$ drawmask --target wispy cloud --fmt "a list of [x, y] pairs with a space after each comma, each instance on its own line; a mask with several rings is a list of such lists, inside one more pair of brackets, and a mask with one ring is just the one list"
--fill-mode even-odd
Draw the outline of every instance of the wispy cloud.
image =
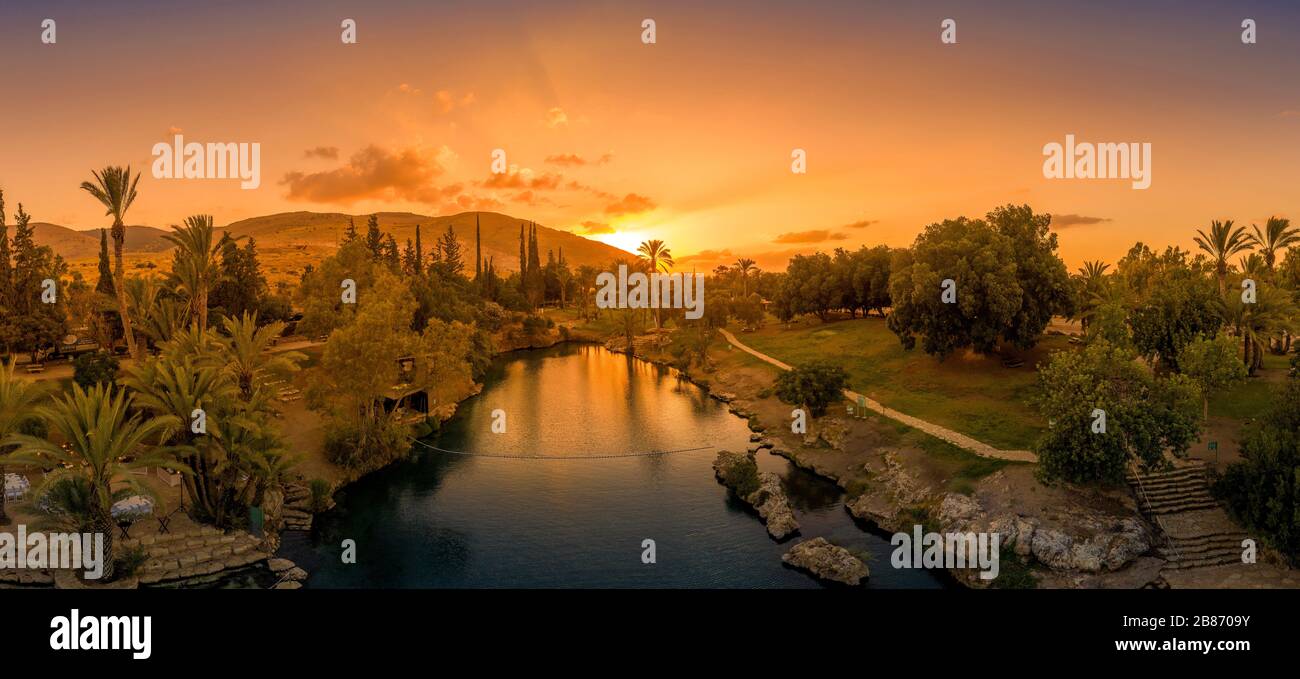
[[339, 156], [339, 148], [331, 146], [319, 146], [305, 150], [304, 157], [311, 158], [319, 158], [333, 160], [337, 160]]
[[286, 196], [289, 200], [347, 204], [370, 199], [390, 200], [399, 199], [430, 203], [437, 203], [455, 196], [460, 190], [460, 184], [439, 188], [434, 181], [445, 172], [438, 160], [441, 151], [414, 147], [393, 151], [371, 144], [353, 155], [348, 161], [335, 169], [310, 173], [295, 171], [286, 173], [280, 183], [288, 187]]
[[854, 222], [845, 225], [841, 228], [860, 229], [879, 223], [879, 220], [862, 220]]
[[844, 240], [848, 238], [847, 234], [837, 233], [827, 229], [783, 233], [779, 235], [774, 239], [773, 243], [786, 244], [816, 243], [834, 240]]
[[1051, 221], [1051, 225], [1061, 228], [1066, 228], [1072, 226], [1085, 225], [1089, 225], [1112, 221], [1112, 218], [1079, 215], [1077, 214], [1063, 214], [1061, 215], [1052, 215]]
[[605, 213], [614, 216], [637, 214], [651, 211], [658, 206], [651, 198], [634, 193], [628, 193], [622, 198], [610, 204], [605, 207]]

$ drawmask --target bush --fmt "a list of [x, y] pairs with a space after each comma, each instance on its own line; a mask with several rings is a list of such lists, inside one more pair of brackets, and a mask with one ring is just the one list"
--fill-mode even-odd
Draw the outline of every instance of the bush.
[[105, 352], [96, 351], [81, 354], [74, 359], [74, 382], [80, 386], [87, 389], [99, 383], [114, 385], [119, 367], [119, 361], [111, 355]]
[[742, 499], [747, 498], [759, 488], [759, 484], [757, 464], [753, 457], [746, 455], [740, 455], [743, 459], [726, 468], [722, 476], [723, 483], [730, 488]]
[[1294, 564], [1300, 563], [1300, 381], [1289, 381], [1278, 392], [1271, 410], [1246, 435], [1241, 445], [1242, 461], [1231, 464], [1213, 486], [1215, 494], [1225, 501], [1231, 514], [1253, 532], [1260, 534], [1269, 545], [1281, 552]]
[[114, 561], [114, 578], [130, 577], [135, 574], [149, 558], [147, 550], [142, 545], [133, 548], [116, 550], [117, 555]]
[[407, 432], [403, 426], [385, 419], [373, 423], [337, 422], [329, 424], [325, 436], [324, 448], [327, 458], [334, 463], [348, 468], [376, 469], [404, 455], [410, 447], [406, 437]]
[[324, 511], [329, 507], [332, 497], [332, 487], [327, 481], [318, 478], [313, 480], [309, 483], [310, 497], [310, 505], [312, 513], [318, 513]]
[[847, 387], [848, 379], [846, 372], [840, 367], [826, 360], [815, 360], [798, 366], [781, 374], [778, 378], [775, 387], [775, 393], [784, 403], [807, 406], [814, 418], [824, 414], [830, 404], [843, 398], [842, 392]]

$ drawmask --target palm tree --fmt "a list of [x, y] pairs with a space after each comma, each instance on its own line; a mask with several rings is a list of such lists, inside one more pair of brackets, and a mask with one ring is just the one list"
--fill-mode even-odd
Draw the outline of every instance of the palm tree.
[[219, 279], [218, 255], [223, 244], [214, 242], [213, 219], [211, 215], [194, 215], [185, 219], [184, 226], [172, 225], [173, 233], [163, 236], [177, 247], [173, 272], [177, 282], [177, 287], [189, 297], [192, 317], [197, 319], [200, 331], [207, 330], [208, 312], [207, 304], [209, 292]]
[[1238, 294], [1227, 294], [1224, 305], [1226, 320], [1233, 325], [1242, 341], [1243, 363], [1247, 368], [1249, 375], [1254, 375], [1263, 362], [1263, 348], [1268, 346], [1274, 335], [1295, 330], [1297, 313], [1296, 305], [1285, 291], [1267, 284], [1258, 284], [1256, 298], [1252, 303], [1244, 302]]
[[740, 258], [736, 261], [735, 268], [740, 274], [742, 281], [742, 297], [748, 297], [748, 292], [747, 285], [749, 272], [755, 270], [755, 261], [748, 258]]
[[134, 480], [125, 477], [127, 471], [148, 465], [183, 471], [184, 467], [169, 456], [171, 450], [158, 444], [169, 437], [180, 425], [180, 419], [170, 416], [148, 416], [132, 408], [133, 397], [125, 391], [100, 383], [88, 390], [74, 384], [71, 392], [35, 410], [59, 443], [29, 435], [11, 434], [4, 439], [4, 444], [17, 447], [7, 458], [52, 469], [61, 468], [48, 483], [79, 476], [92, 490], [90, 523], [104, 539], [104, 577], [111, 580], [113, 573], [113, 522], [110, 511], [115, 495], [115, 488], [145, 492]]
[[1288, 218], [1271, 217], [1267, 220], [1265, 228], [1261, 230], [1257, 225], [1252, 225], [1254, 232], [1253, 238], [1263, 256], [1264, 262], [1269, 271], [1273, 271], [1276, 261], [1276, 253], [1294, 244], [1300, 244], [1300, 229], [1291, 226]]
[[[15, 372], [15, 364], [11, 362], [8, 366], [0, 365], [0, 439], [19, 432], [24, 425], [36, 417], [34, 406], [46, 393], [41, 383], [18, 379]], [[2, 454], [0, 454], [0, 525], [7, 525], [10, 521], [5, 511], [4, 477], [5, 473]], [[0, 451], [4, 451], [4, 446], [0, 444]]]
[[1193, 240], [1213, 259], [1221, 295], [1226, 289], [1226, 278], [1228, 271], [1228, 262], [1231, 257], [1252, 248], [1255, 243], [1254, 237], [1247, 234], [1244, 226], [1235, 227], [1232, 220], [1220, 221], [1212, 220], [1210, 234], [1198, 229], [1198, 236]]
[[[638, 254], [644, 259], [648, 266], [648, 273], [654, 273], [661, 270], [667, 274], [675, 263], [670, 251], [661, 240], [656, 240], [643, 241], [638, 248]], [[662, 309], [656, 308], [654, 312], [656, 328], [662, 328]]]
[[98, 172], [91, 171], [96, 182], [82, 182], [80, 187], [96, 198], [106, 209], [106, 215], [113, 218], [110, 234], [114, 244], [114, 258], [113, 281], [125, 338], [130, 355], [138, 361], [139, 355], [132, 330], [123, 280], [124, 276], [122, 255], [125, 237], [124, 216], [137, 197], [136, 187], [140, 177], [138, 172], [132, 180], [130, 167], [110, 166]]
[[269, 351], [275, 338], [281, 334], [285, 326], [284, 322], [275, 322], [259, 328], [252, 313], [247, 312], [238, 319], [228, 317], [223, 320], [222, 355], [227, 373], [238, 386], [241, 400], [250, 403], [265, 376], [282, 376], [300, 370], [299, 364], [307, 358], [303, 353], [293, 351], [273, 353]]
[[1086, 261], [1074, 277], [1078, 294], [1079, 319], [1083, 330], [1087, 334], [1089, 324], [1103, 300], [1107, 288], [1105, 275], [1110, 265], [1099, 260], [1094, 261]]
[[1248, 255], [1242, 256], [1239, 260], [1239, 265], [1241, 272], [1251, 279], [1260, 279], [1265, 277], [1272, 269], [1268, 266], [1265, 257], [1255, 251]]
[[660, 270], [669, 272], [675, 263], [670, 251], [661, 240], [649, 240], [641, 243], [637, 251], [640, 256], [648, 261], [652, 272]]

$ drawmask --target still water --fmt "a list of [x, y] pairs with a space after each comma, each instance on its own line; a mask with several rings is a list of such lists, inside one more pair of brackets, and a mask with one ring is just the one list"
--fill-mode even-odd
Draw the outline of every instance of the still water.
[[[781, 545], [771, 539], [757, 516], [716, 481], [710, 465], [717, 449], [745, 450], [750, 435], [746, 423], [673, 371], [591, 345], [565, 344], [550, 349], [509, 353], [495, 361], [480, 395], [465, 402], [430, 443], [445, 450], [519, 457], [499, 458], [448, 454], [417, 445], [412, 456], [347, 487], [331, 512], [317, 516], [313, 533], [287, 532], [280, 552], [309, 571], [308, 587], [377, 588], [560, 587], [813, 588], [822, 586], [810, 576], [782, 565], [781, 554], [798, 540], [822, 536], [863, 556], [871, 569], [870, 587], [941, 588], [942, 582], [927, 571], [890, 569], [888, 540], [857, 525], [844, 509], [839, 488], [764, 451], [759, 453], [759, 469], [782, 475], [802, 531]], [[701, 447], [709, 450], [640, 457], [599, 459], [601, 455]], [[342, 564], [340, 542], [356, 540], [357, 563]], [[657, 564], [642, 564], [642, 541], [656, 542]], [[505, 411], [505, 433], [492, 433], [493, 410]]]

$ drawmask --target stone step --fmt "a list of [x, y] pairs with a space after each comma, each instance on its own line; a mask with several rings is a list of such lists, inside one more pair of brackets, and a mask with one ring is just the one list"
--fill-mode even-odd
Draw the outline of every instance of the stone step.
[[1198, 499], [1205, 498], [1214, 498], [1205, 487], [1201, 487], [1156, 492], [1146, 491], [1138, 491], [1135, 496], [1141, 500], [1153, 502], [1166, 501], [1174, 501], [1194, 498]]
[[1197, 477], [1189, 477], [1184, 479], [1154, 482], [1144, 480], [1140, 483], [1136, 482], [1130, 482], [1130, 486], [1136, 490], [1145, 490], [1149, 492], [1166, 492], [1172, 490], [1191, 488], [1209, 488], [1208, 478], [1201, 476]]
[[1148, 505], [1147, 503], [1141, 503], [1141, 507], [1143, 512], [1151, 514], [1169, 514], [1202, 509], [1212, 509], [1220, 506], [1214, 499], [1210, 498], [1211, 499], [1191, 500], [1167, 503], [1156, 503]]
[[1203, 465], [1194, 465], [1169, 471], [1137, 474], [1126, 474], [1126, 480], [1130, 483], [1136, 483], [1140, 481], [1144, 484], [1154, 484], [1172, 482], [1189, 479], [1204, 478], [1208, 469]]
[[141, 585], [151, 585], [212, 575], [228, 570], [246, 567], [269, 558], [270, 554], [255, 550], [249, 550], [239, 554], [213, 557], [205, 560], [188, 563], [178, 563], [172, 568], [147, 570], [138, 575]]
[[1171, 561], [1166, 563], [1165, 568], [1172, 569], [1182, 569], [1206, 567], [1231, 564], [1240, 562], [1240, 552], [1234, 554], [1191, 559], [1180, 561]]
[[1205, 544], [1226, 544], [1230, 543], [1240, 546], [1242, 541], [1250, 537], [1246, 533], [1235, 532], [1224, 532], [1208, 533], [1186, 538], [1169, 537], [1170, 543], [1180, 548], [1185, 546], [1190, 547]]

